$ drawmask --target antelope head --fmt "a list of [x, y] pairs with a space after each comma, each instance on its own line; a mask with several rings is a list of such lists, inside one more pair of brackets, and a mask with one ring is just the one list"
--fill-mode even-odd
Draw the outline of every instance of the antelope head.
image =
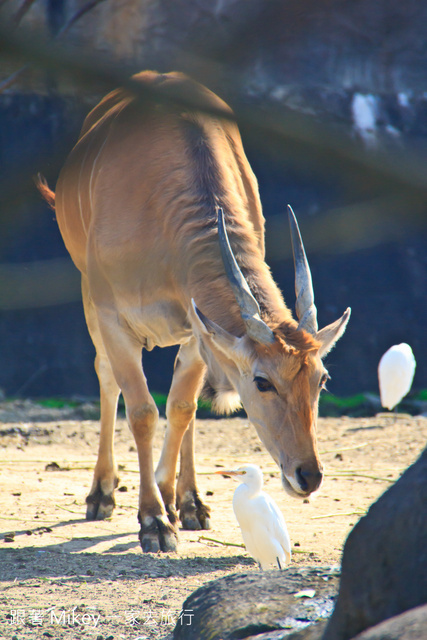
[[344, 332], [350, 316], [350, 308], [336, 321], [319, 331], [310, 271], [295, 215], [289, 206], [289, 216], [295, 268], [296, 312], [299, 321], [271, 327], [262, 319], [260, 308], [247, 283], [236, 261], [229, 243], [222, 210], [218, 208], [218, 231], [222, 257], [229, 282], [236, 298], [245, 327], [245, 333], [241, 338], [231, 334], [203, 314], [192, 300], [191, 319], [201, 352], [209, 367], [219, 366], [238, 393], [249, 419], [255, 427], [261, 440], [281, 470], [283, 487], [293, 495], [306, 496], [319, 488], [323, 477], [322, 467], [318, 456], [316, 433], [319, 394], [329, 377], [322, 360]]

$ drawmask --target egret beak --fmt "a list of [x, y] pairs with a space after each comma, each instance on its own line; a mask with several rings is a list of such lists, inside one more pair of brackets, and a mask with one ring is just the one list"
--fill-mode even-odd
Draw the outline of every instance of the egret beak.
[[243, 475], [242, 471], [236, 470], [219, 470], [214, 472], [216, 474], [226, 476], [238, 476]]

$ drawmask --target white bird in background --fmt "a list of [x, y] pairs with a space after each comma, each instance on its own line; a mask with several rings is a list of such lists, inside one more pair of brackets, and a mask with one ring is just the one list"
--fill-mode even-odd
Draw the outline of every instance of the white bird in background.
[[269, 495], [262, 491], [263, 481], [263, 475], [261, 470], [257, 465], [247, 464], [235, 470], [229, 471], [220, 470], [215, 473], [235, 477], [242, 483], [236, 488], [233, 498], [233, 509], [240, 528], [247, 551], [260, 565], [263, 570], [269, 569], [271, 565], [276, 564], [281, 570], [291, 559], [291, 544], [284, 517], [276, 504]]
[[381, 403], [383, 407], [390, 410], [394, 408], [410, 390], [415, 372], [416, 362], [411, 347], [405, 343], [393, 346], [384, 353], [379, 363], [378, 370], [378, 374]]
[[367, 147], [371, 148], [375, 146], [377, 133], [378, 105], [378, 100], [373, 94], [368, 94], [354, 93], [352, 101], [351, 108], [353, 119], [353, 124], [355, 132], [363, 140]]

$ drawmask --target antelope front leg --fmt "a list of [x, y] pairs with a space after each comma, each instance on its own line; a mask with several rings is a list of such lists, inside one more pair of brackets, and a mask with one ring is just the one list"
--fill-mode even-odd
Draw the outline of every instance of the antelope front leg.
[[195, 402], [179, 401], [171, 401], [169, 396], [166, 410], [168, 422], [161, 457], [159, 461], [155, 475], [157, 484], [161, 493], [170, 522], [174, 525], [178, 523], [178, 517], [176, 511], [176, 500], [175, 487], [178, 455], [180, 450], [183, 435], [194, 416], [197, 406]]
[[163, 500], [155, 480], [153, 467], [152, 448], [152, 441], [158, 418], [158, 411], [153, 401], [148, 401], [127, 411], [129, 423], [135, 439], [138, 453], [140, 476], [140, 491], [138, 519], [141, 527], [139, 537], [143, 552], [176, 551], [177, 547], [177, 534], [175, 523], [170, 522], [164, 508]]
[[180, 468], [179, 476], [177, 484], [177, 498], [176, 502], [179, 509], [180, 520], [184, 529], [191, 530], [210, 529], [210, 510], [209, 506], [205, 505], [200, 498], [196, 482], [195, 459], [195, 421], [194, 418], [184, 436], [181, 447]]
[[158, 420], [158, 410], [149, 392], [146, 379], [141, 364], [141, 346], [118, 320], [119, 315], [106, 309], [99, 317], [103, 340], [116, 381], [124, 397], [128, 422], [134, 437], [138, 455], [140, 475], [140, 490], [138, 519], [141, 527], [139, 537], [143, 552], [175, 551], [177, 547], [177, 529], [169, 522], [160, 492], [155, 481], [152, 450], [154, 433]]
[[[170, 521], [174, 523], [178, 521], [175, 506], [178, 501], [181, 507], [180, 518], [185, 529], [200, 529], [205, 527], [208, 510], [198, 498], [195, 483], [192, 479], [194, 474], [185, 475], [184, 483], [181, 482], [181, 493], [177, 500], [175, 490], [175, 483], [178, 455], [180, 450], [189, 448], [181, 444], [188, 439], [190, 449], [193, 451], [193, 473], [194, 471], [194, 423], [198, 397], [203, 380], [205, 369], [205, 365], [200, 357], [195, 339], [181, 347], [175, 363], [174, 375], [168, 399], [166, 412], [168, 421], [164, 445], [156, 473], [156, 479], [163, 498]], [[185, 460], [191, 462], [191, 455], [184, 455]], [[190, 494], [186, 494], [187, 488], [191, 489]], [[195, 508], [195, 499], [198, 504], [199, 508]]]

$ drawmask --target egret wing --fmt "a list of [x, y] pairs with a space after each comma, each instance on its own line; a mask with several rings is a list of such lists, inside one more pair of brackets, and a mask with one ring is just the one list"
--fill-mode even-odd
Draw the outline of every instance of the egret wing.
[[256, 504], [256, 515], [265, 531], [265, 533], [269, 538], [273, 538], [279, 543], [289, 560], [291, 552], [291, 544], [289, 535], [284, 517], [277, 505], [268, 494], [263, 492], [252, 501]]
[[291, 552], [291, 542], [286, 523], [283, 515], [278, 506], [271, 497], [266, 494], [266, 501], [271, 514], [275, 516], [271, 518], [274, 528], [272, 532], [280, 544], [287, 555], [289, 561]]

